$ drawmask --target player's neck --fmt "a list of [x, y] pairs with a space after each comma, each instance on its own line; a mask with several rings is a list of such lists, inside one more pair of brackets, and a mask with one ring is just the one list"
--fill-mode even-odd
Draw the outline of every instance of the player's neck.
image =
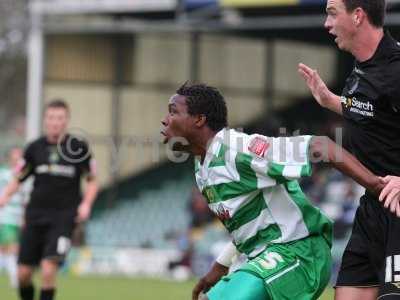
[[354, 42], [354, 47], [351, 52], [358, 62], [363, 62], [372, 58], [376, 51], [384, 35], [383, 28], [379, 28], [369, 27], [364, 30], [360, 31], [358, 36]]
[[51, 144], [56, 144], [58, 143], [60, 138], [63, 135], [46, 135], [46, 140]]
[[205, 128], [201, 133], [201, 134], [196, 135], [191, 142], [191, 153], [196, 156], [200, 156], [201, 164], [203, 164], [205, 158], [207, 153], [207, 151], [213, 138], [214, 138], [216, 134], [217, 133], [208, 128]]

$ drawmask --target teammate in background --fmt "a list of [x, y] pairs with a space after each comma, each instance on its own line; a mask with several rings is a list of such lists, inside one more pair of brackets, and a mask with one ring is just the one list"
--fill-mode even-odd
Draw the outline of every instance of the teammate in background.
[[[20, 191], [13, 196], [8, 204], [0, 209], [0, 259], [2, 260], [2, 264], [6, 270], [8, 274], [11, 286], [15, 288], [17, 287], [17, 259], [20, 230], [23, 219], [24, 208], [26, 203], [27, 197], [25, 189]], [[15, 170], [22, 157], [23, 151], [19, 148], [13, 148], [8, 153], [7, 160], [8, 165], [0, 168], [0, 191], [13, 179], [13, 170]]]
[[[217, 259], [212, 268], [199, 282], [193, 290], [192, 300], [197, 300], [202, 291], [208, 294], [203, 299], [218, 300], [316, 299], [325, 289], [330, 277], [331, 261], [332, 223], [320, 210], [313, 206], [302, 192], [297, 180], [301, 177], [310, 175], [311, 171], [310, 159], [328, 162], [345, 174], [350, 176], [373, 193], [378, 194], [383, 186], [379, 178], [369, 171], [350, 154], [325, 137], [302, 136], [273, 138], [255, 134], [250, 135], [227, 129], [227, 110], [224, 98], [217, 89], [204, 85], [189, 85], [185, 84], [177, 90], [177, 94], [169, 99], [169, 112], [162, 122], [164, 126], [162, 133], [165, 137], [164, 143], [170, 142], [173, 150], [187, 151], [196, 156], [195, 165], [195, 177], [199, 188], [206, 198], [210, 208], [220, 219], [232, 237], [232, 241]], [[244, 253], [249, 260], [236, 271], [225, 277], [232, 262], [232, 258], [239, 253]], [[175, 138], [185, 138], [185, 143], [174, 143]]]
[[346, 147], [372, 172], [385, 178], [386, 185], [379, 198], [367, 191], [362, 197], [356, 214], [351, 237], [343, 255], [342, 263], [336, 285], [335, 296], [336, 300], [371, 299], [396, 299], [400, 297], [399, 275], [395, 273], [400, 270], [400, 204], [400, 111], [400, 43], [393, 39], [389, 33], [384, 31], [385, 0], [328, 0], [326, 8], [327, 16], [325, 27], [334, 37], [338, 48], [351, 53], [355, 57], [354, 67], [346, 82], [341, 95], [336, 95], [329, 90], [316, 71], [303, 64], [299, 64], [299, 72], [305, 80], [317, 102], [322, 106], [343, 116], [345, 121]]
[[[27, 146], [24, 154], [24, 158], [15, 178], [5, 188], [0, 198], [0, 206], [4, 206], [18, 189], [21, 183], [29, 177], [34, 175], [34, 184], [26, 210], [25, 219], [26, 223], [22, 233], [18, 265], [19, 293], [22, 300], [34, 300], [34, 287], [32, 281], [32, 277], [35, 267], [40, 265], [41, 271], [41, 283], [40, 300], [54, 300], [56, 285], [56, 277], [59, 266], [63, 261], [70, 247], [72, 233], [76, 222], [82, 222], [88, 219], [98, 190], [93, 160], [87, 143], [67, 134], [67, 128], [70, 116], [69, 108], [63, 100], [54, 100], [45, 107], [44, 120], [45, 136], [39, 138]], [[87, 181], [83, 198], [80, 186], [82, 177], [86, 177]]]

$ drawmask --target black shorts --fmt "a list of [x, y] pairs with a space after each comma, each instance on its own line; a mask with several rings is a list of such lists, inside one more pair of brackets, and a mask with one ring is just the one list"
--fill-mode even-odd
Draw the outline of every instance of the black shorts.
[[64, 260], [71, 246], [71, 238], [75, 225], [75, 213], [73, 212], [45, 211], [27, 212], [26, 219], [26, 223], [21, 233], [20, 248], [18, 262], [20, 264], [34, 266], [38, 265], [42, 259], [52, 259], [62, 263]]
[[346, 286], [347, 287], [379, 287], [379, 291], [380, 299], [400, 299], [400, 219], [383, 207], [376, 197], [369, 195], [364, 195], [360, 201], [360, 205], [356, 213], [351, 236], [343, 255], [341, 266], [338, 277], [336, 287]]

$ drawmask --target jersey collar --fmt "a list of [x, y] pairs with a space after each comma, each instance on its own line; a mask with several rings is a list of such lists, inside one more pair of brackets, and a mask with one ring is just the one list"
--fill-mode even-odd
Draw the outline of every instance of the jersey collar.
[[390, 49], [395, 42], [396, 42], [393, 38], [388, 30], [385, 30], [382, 39], [381, 39], [375, 52], [371, 58], [365, 61], [361, 62], [356, 61], [360, 66], [364, 66], [369, 64], [370, 63], [386, 56], [388, 49]]
[[200, 160], [198, 160], [198, 165], [200, 169], [208, 167], [211, 161], [219, 152], [220, 148], [223, 143], [223, 141], [230, 137], [227, 135], [229, 134], [229, 130], [225, 128], [224, 128], [218, 132], [211, 140], [208, 145], [205, 158], [203, 164], [200, 163]]

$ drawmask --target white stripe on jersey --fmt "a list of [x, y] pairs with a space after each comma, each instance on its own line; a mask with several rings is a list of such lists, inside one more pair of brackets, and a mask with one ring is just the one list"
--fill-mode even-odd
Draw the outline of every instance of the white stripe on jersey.
[[277, 223], [282, 232], [282, 236], [279, 239], [272, 241], [277, 243], [288, 242], [294, 240], [303, 238], [309, 235], [309, 232], [305, 223], [304, 222], [302, 213], [297, 205], [293, 201], [283, 186], [280, 185], [273, 189], [269, 189], [264, 191], [264, 197], [276, 223]]
[[232, 232], [231, 234], [236, 244], [239, 244], [256, 235], [258, 231], [262, 230], [275, 223], [267, 207], [261, 211], [260, 215], [256, 218], [240, 227]]

